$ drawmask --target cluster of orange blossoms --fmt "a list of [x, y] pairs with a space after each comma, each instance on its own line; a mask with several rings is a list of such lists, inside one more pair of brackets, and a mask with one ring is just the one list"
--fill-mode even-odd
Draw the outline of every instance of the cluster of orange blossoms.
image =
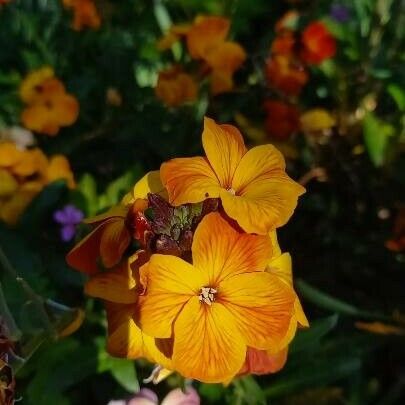
[[77, 31], [81, 31], [82, 29], [87, 28], [98, 29], [101, 25], [101, 18], [96, 6], [93, 0], [63, 0], [63, 4], [66, 9], [72, 10], [73, 14], [72, 28]]
[[[178, 41], [184, 38], [190, 59], [200, 62], [198, 76], [209, 76], [210, 90], [213, 95], [230, 91], [234, 88], [233, 76], [246, 59], [246, 54], [243, 48], [237, 43], [226, 39], [230, 29], [230, 21], [224, 17], [214, 16], [198, 16], [192, 25], [174, 25], [169, 31], [158, 43], [158, 49], [163, 50], [169, 49]], [[160, 72], [156, 89], [157, 96], [167, 105], [174, 107], [196, 99], [198, 91], [198, 87], [194, 78], [180, 67], [175, 66]]]
[[8, 141], [0, 142], [0, 220], [11, 225], [15, 225], [21, 215], [37, 194], [48, 184], [56, 180], [62, 179], [66, 181], [68, 186], [72, 189], [75, 185], [74, 178], [68, 160], [62, 155], [55, 155], [49, 158], [39, 148], [25, 149], [19, 149], [15, 143]]
[[60, 80], [55, 77], [52, 67], [45, 66], [28, 74], [21, 84], [20, 89], [20, 98], [27, 105], [22, 113], [21, 119], [24, 126], [33, 131], [51, 136], [55, 136], [59, 131], [61, 127], [70, 126], [76, 121], [79, 111], [79, 105], [75, 97], [67, 93], [63, 84]]
[[334, 56], [336, 52], [336, 41], [323, 23], [318, 21], [312, 22], [300, 33], [293, 29], [297, 24], [300, 15], [293, 11], [286, 14], [276, 25], [276, 37], [271, 46], [271, 53], [266, 63], [266, 75], [269, 86], [278, 92], [282, 99], [286, 99], [290, 101], [270, 100], [263, 105], [267, 115], [266, 124], [266, 129], [271, 136], [280, 139], [285, 139], [300, 128], [299, 121], [299, 111], [293, 102], [309, 79], [307, 65], [318, 65], [325, 60]]
[[159, 171], [150, 172], [141, 179], [119, 205], [87, 221], [94, 226], [92, 232], [74, 247], [67, 256], [68, 263], [74, 268], [91, 276], [85, 286], [86, 294], [104, 300], [108, 321], [107, 349], [113, 355], [134, 359], [142, 357], [158, 364], [151, 377], [156, 382], [175, 370], [185, 377], [212, 383], [229, 383], [236, 375], [273, 373], [281, 369], [286, 362], [288, 347], [298, 327], [309, 325], [293, 287], [291, 259], [289, 253], [282, 253], [277, 242], [276, 229], [288, 221], [296, 207], [298, 198], [306, 190], [286, 174], [284, 157], [271, 145], [258, 146], [248, 150], [238, 129], [230, 125], [220, 125], [206, 117], [202, 137], [206, 157], [177, 158], [163, 163]]

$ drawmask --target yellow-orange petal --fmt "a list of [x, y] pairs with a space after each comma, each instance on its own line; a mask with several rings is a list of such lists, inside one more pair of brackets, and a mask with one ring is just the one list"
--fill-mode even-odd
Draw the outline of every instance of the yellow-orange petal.
[[246, 58], [246, 53], [242, 47], [238, 44], [230, 41], [226, 41], [219, 44], [215, 46], [208, 50], [206, 55], [205, 60], [210, 67], [214, 70], [225, 72], [232, 74], [242, 65]]
[[11, 142], [0, 142], [0, 167], [7, 168], [12, 167], [19, 163], [24, 157], [24, 152], [18, 149], [15, 143]]
[[63, 155], [55, 155], [50, 158], [48, 166], [46, 169], [46, 176], [47, 182], [52, 182], [56, 180], [65, 180], [69, 188], [72, 189], [76, 186], [73, 173], [69, 162], [67, 158]]
[[7, 170], [4, 169], [0, 169], [0, 198], [8, 197], [12, 195], [18, 188], [18, 183], [14, 176]]
[[24, 79], [21, 84], [19, 91], [21, 100], [27, 103], [31, 103], [37, 97], [38, 91], [36, 90], [37, 86], [41, 85], [44, 81], [54, 76], [54, 72], [52, 68], [48, 66], [45, 66], [37, 70], [30, 72]]
[[139, 199], [146, 199], [148, 194], [152, 193], [161, 195], [163, 198], [167, 198], [167, 193], [162, 183], [160, 176], [160, 170], [151, 171], [144, 175], [135, 185], [133, 189], [132, 193], [134, 200]]
[[251, 374], [262, 375], [276, 372], [283, 368], [287, 360], [288, 348], [286, 348], [274, 354], [270, 354], [264, 350], [260, 350], [249, 347], [248, 346], [245, 362], [242, 368], [238, 374], [241, 375], [247, 374]]
[[230, 21], [225, 18], [217, 16], [198, 16], [194, 23], [187, 32], [187, 44], [188, 50], [192, 58], [197, 59], [204, 59], [206, 55], [213, 46], [215, 46], [224, 41], [229, 31], [230, 25]]
[[129, 245], [131, 238], [130, 234], [123, 219], [119, 217], [112, 219], [110, 222], [105, 228], [100, 241], [100, 254], [104, 267], [110, 268], [118, 264], [121, 259], [123, 254]]
[[173, 363], [174, 369], [186, 377], [209, 383], [217, 383], [226, 381], [235, 376], [241, 368], [245, 358], [246, 348], [244, 340], [234, 322], [230, 313], [224, 305], [214, 302], [211, 306], [203, 305], [199, 302], [198, 297], [192, 297], [181, 311], [174, 325], [174, 334]]
[[205, 158], [199, 157], [193, 157], [191, 158], [176, 158], [162, 164], [160, 170], [161, 179], [164, 186], [167, 190], [170, 204], [177, 206], [187, 203], [195, 203], [200, 202], [208, 198], [215, 198], [219, 197], [220, 191], [220, 187], [219, 182], [213, 170]]
[[146, 285], [146, 295], [139, 297], [140, 317], [140, 324], [143, 331], [152, 336], [160, 338], [169, 338], [172, 334], [172, 325], [182, 306], [193, 296], [197, 296], [202, 286], [204, 286], [206, 281], [203, 276], [203, 273], [194, 268], [192, 265], [177, 257], [168, 255], [154, 254], [150, 259], [147, 266], [143, 266], [140, 270], [140, 278]]
[[228, 278], [222, 282], [218, 288], [218, 301], [224, 304], [232, 314], [248, 346], [259, 349], [268, 349], [279, 344], [286, 334], [288, 330], [293, 313], [293, 308], [295, 297], [294, 290], [277, 277], [266, 272], [256, 272], [252, 273], [239, 274]]
[[136, 307], [133, 305], [118, 304], [109, 302], [105, 302], [108, 324], [107, 352], [114, 356], [135, 359], [143, 357], [152, 362], [158, 363], [167, 368], [171, 368], [171, 361], [157, 346], [155, 339], [145, 334], [137, 325], [134, 318]]
[[226, 188], [231, 188], [232, 184], [232, 180], [236, 169], [244, 154], [247, 152], [242, 135], [237, 128], [230, 125], [217, 125], [213, 119], [204, 117], [204, 127], [202, 137], [202, 142], [207, 158], [219, 181], [222, 187]]
[[127, 304], [135, 303], [137, 301], [138, 295], [136, 287], [136, 282], [132, 275], [128, 266], [125, 265], [116, 270], [97, 274], [90, 278], [85, 285], [84, 290], [87, 295], [116, 303]]
[[[275, 256], [269, 263], [267, 270], [269, 273], [274, 274], [290, 286], [293, 287], [292, 268], [292, 264], [291, 257], [289, 253], [285, 253]], [[297, 296], [294, 303], [294, 317], [295, 321], [302, 327], [308, 327], [309, 323], [304, 312], [298, 296]], [[295, 333], [295, 329], [293, 333], [293, 336]]]
[[77, 120], [79, 112], [79, 104], [75, 97], [71, 96], [70, 94], [62, 93], [63, 94], [58, 94], [52, 97], [53, 108], [52, 111], [52, 119], [60, 126], [69, 126], [73, 124]]
[[252, 235], [236, 231], [219, 213], [210, 213], [204, 217], [198, 226], [195, 233], [192, 247], [193, 265], [207, 275], [209, 285], [213, 286], [218, 285], [221, 281], [237, 274], [256, 271], [264, 271], [271, 255], [271, 240], [266, 236]]
[[266, 234], [270, 231], [285, 224], [291, 216], [297, 204], [298, 196], [305, 192], [304, 188], [289, 177], [285, 172], [285, 162], [280, 152], [271, 145], [263, 145], [252, 148], [244, 155], [235, 172], [232, 182], [232, 188], [237, 195], [221, 190], [221, 198], [225, 212], [232, 218], [247, 232], [251, 233]]
[[107, 225], [108, 225], [115, 219], [109, 219], [99, 225], [83, 239], [73, 247], [71, 251], [67, 254], [66, 259], [67, 263], [73, 268], [77, 270], [92, 275], [100, 271], [97, 261], [100, 255], [100, 243], [102, 235]]
[[32, 176], [36, 174], [42, 174], [46, 171], [48, 164], [48, 159], [41, 149], [37, 148], [32, 149], [24, 151], [22, 160], [17, 164], [13, 166], [11, 170], [15, 175], [23, 177], [27, 177]]

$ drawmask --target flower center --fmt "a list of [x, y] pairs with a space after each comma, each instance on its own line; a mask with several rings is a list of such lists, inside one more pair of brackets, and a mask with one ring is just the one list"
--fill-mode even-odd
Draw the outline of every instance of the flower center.
[[227, 188], [227, 190], [230, 194], [235, 195], [236, 193], [234, 189], [230, 187], [231, 188]]
[[217, 292], [217, 290], [213, 288], [209, 287], [202, 287], [199, 296], [199, 301], [208, 305], [211, 305], [215, 300], [215, 296]]

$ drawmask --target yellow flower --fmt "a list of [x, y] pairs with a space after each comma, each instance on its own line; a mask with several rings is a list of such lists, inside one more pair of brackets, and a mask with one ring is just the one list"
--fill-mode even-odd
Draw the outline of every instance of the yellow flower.
[[36, 98], [40, 92], [41, 85], [47, 80], [54, 77], [54, 70], [49, 66], [45, 66], [29, 73], [22, 82], [20, 86], [20, 96], [21, 100], [28, 104], [33, 102]]
[[36, 175], [42, 176], [45, 172], [47, 168], [48, 164], [48, 160], [46, 156], [41, 149], [38, 148], [22, 151], [22, 159], [16, 164], [11, 168], [12, 173], [20, 177], [30, 177]]
[[54, 77], [53, 69], [49, 67], [45, 67], [30, 73], [22, 83], [20, 87], [20, 97], [27, 105], [21, 116], [21, 120], [25, 127], [31, 130], [53, 136], [59, 132], [60, 127], [72, 125], [76, 121], [79, 111], [79, 106], [76, 98], [66, 92], [65, 88], [62, 82]]
[[301, 128], [304, 132], [309, 133], [314, 132], [318, 132], [330, 129], [336, 124], [336, 120], [327, 110], [319, 108], [315, 108], [317, 109], [312, 109], [302, 114], [300, 118]]
[[20, 162], [23, 158], [24, 152], [17, 148], [15, 143], [6, 141], [8, 142], [0, 142], [0, 168], [9, 168], [14, 166]]
[[68, 160], [65, 156], [61, 155], [53, 155], [50, 159], [47, 167], [45, 176], [48, 183], [52, 182], [56, 180], [66, 180], [68, 187], [72, 189], [75, 188], [75, 184], [73, 172], [71, 170], [70, 165]]
[[265, 350], [278, 345], [287, 332], [292, 314], [295, 296], [291, 287], [269, 272], [264, 271], [271, 256], [271, 242], [269, 236], [253, 235], [238, 232], [233, 228], [217, 213], [210, 213], [202, 220], [195, 233], [192, 248], [192, 265], [177, 257], [166, 255], [154, 254], [146, 265], [141, 268], [141, 278], [146, 284], [146, 294], [139, 297], [140, 324], [142, 331], [150, 336], [161, 339], [173, 337], [172, 368], [186, 377], [206, 382], [227, 382], [241, 370], [245, 360], [248, 347]]
[[0, 204], [0, 219], [9, 225], [15, 225], [22, 214], [31, 202], [36, 195], [43, 189], [43, 185], [37, 181], [25, 182], [9, 199]]
[[167, 106], [176, 107], [187, 102], [191, 102], [195, 100], [197, 96], [197, 86], [190, 74], [184, 73], [179, 67], [175, 66], [160, 72], [159, 73], [157, 85], [155, 91], [158, 98], [164, 102]]
[[266, 234], [275, 228], [284, 225], [292, 215], [297, 203], [298, 196], [304, 193], [305, 189], [289, 177], [285, 171], [285, 161], [280, 152], [273, 145], [263, 145], [255, 147], [248, 151], [244, 144], [243, 138], [238, 129], [230, 125], [218, 125], [211, 119], [205, 118], [202, 139], [206, 157], [179, 158], [163, 163], [160, 170], [162, 182], [168, 192], [169, 202], [176, 206], [188, 203], [197, 203], [209, 198], [220, 198], [225, 213], [239, 224], [244, 231], [251, 233]]
[[18, 183], [12, 174], [7, 171], [8, 170], [0, 169], [0, 198], [3, 198], [11, 195], [16, 191], [18, 187]]

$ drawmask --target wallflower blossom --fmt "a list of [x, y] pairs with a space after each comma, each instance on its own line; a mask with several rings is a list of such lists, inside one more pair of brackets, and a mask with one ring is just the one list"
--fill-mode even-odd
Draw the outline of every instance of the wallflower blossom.
[[206, 157], [177, 158], [162, 164], [160, 172], [163, 185], [167, 190], [170, 203], [176, 206], [187, 203], [195, 203], [203, 201], [208, 198], [220, 198], [225, 213], [239, 224], [246, 232], [262, 234], [266, 234], [271, 230], [286, 223], [292, 214], [298, 198], [305, 190], [285, 174], [285, 164], [284, 159], [280, 152], [271, 145], [264, 145], [255, 147], [248, 151], [244, 144], [243, 138], [238, 129], [230, 125], [218, 125], [211, 119], [205, 118], [202, 139]]
[[234, 87], [233, 76], [246, 59], [246, 53], [242, 47], [236, 42], [226, 40], [229, 33], [230, 25], [229, 19], [218, 16], [197, 16], [192, 25], [174, 25], [169, 31], [158, 43], [158, 48], [162, 50], [169, 49], [173, 44], [181, 38], [185, 38], [188, 51], [192, 59], [202, 62], [201, 71], [209, 75], [211, 93], [215, 95], [229, 91]]
[[59, 132], [60, 127], [69, 126], [75, 122], [78, 116], [79, 106], [77, 100], [71, 95], [67, 93], [62, 82], [54, 77], [54, 73], [52, 68], [46, 66], [27, 75], [21, 84], [20, 89], [20, 97], [27, 105], [21, 116], [21, 120], [25, 127], [31, 130], [53, 136]]
[[72, 28], [77, 31], [80, 31], [85, 28], [89, 28], [98, 29], [101, 25], [101, 18], [96, 6], [93, 0], [63, 0], [63, 4], [66, 9], [72, 9], [74, 17], [72, 24]]
[[213, 94], [219, 94], [233, 89], [233, 74], [242, 65], [246, 58], [246, 54], [244, 50], [238, 43], [226, 40], [230, 27], [230, 21], [225, 18], [217, 16], [198, 16], [195, 20], [193, 24], [187, 33], [187, 45], [189, 53], [193, 59], [202, 60], [210, 67], [212, 75], [211, 78], [211, 90]]
[[84, 216], [83, 212], [76, 208], [74, 205], [68, 204], [61, 209], [54, 212], [53, 218], [57, 223], [61, 225], [60, 234], [62, 241], [67, 242], [71, 241], [74, 237], [76, 232], [76, 226], [82, 221]]
[[329, 130], [331, 128], [336, 124], [336, 120], [327, 110], [319, 108], [314, 108], [303, 113], [300, 117], [300, 125], [303, 132], [308, 133], [317, 133]]
[[195, 233], [192, 248], [192, 265], [177, 257], [155, 254], [145, 266], [141, 268], [141, 279], [145, 282], [147, 294], [139, 297], [140, 323], [142, 330], [149, 335], [164, 339], [173, 337], [173, 346], [172, 367], [184, 376], [206, 382], [224, 382], [236, 375], [244, 364], [247, 347], [264, 350], [277, 346], [287, 333], [292, 314], [295, 297], [293, 290], [276, 276], [264, 270], [271, 257], [271, 243], [268, 236], [251, 235], [237, 232], [217, 213], [210, 213], [202, 220]]
[[174, 66], [166, 70], [159, 72], [157, 84], [155, 91], [157, 97], [170, 107], [176, 107], [187, 102], [192, 102], [196, 100], [198, 91], [197, 86], [192, 76], [182, 71], [181, 67]]
[[63, 179], [67, 181], [67, 185], [73, 189], [75, 185], [74, 178], [68, 161], [63, 155], [55, 155], [48, 159], [41, 149], [36, 148], [20, 150], [15, 143], [8, 141], [0, 143], [0, 186], [0, 220], [10, 225], [15, 225], [21, 215], [37, 194], [49, 183], [56, 180]]
[[297, 107], [278, 100], [268, 100], [264, 102], [264, 107], [266, 114], [265, 128], [270, 136], [284, 141], [299, 129], [299, 112]]
[[301, 39], [303, 47], [301, 51], [301, 58], [305, 63], [318, 65], [325, 60], [333, 57], [336, 52], [336, 41], [325, 25], [319, 21], [315, 21], [307, 26], [302, 33]]
[[266, 77], [270, 86], [288, 95], [295, 96], [299, 95], [303, 87], [307, 82], [309, 78], [308, 73], [303, 66], [298, 60], [294, 59], [289, 56], [281, 54], [277, 54], [269, 58], [266, 63]]

